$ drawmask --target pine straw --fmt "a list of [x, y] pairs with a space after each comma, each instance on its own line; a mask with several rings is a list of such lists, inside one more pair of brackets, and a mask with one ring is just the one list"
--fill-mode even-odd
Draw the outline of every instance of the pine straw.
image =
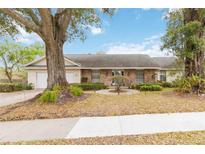
[[205, 144], [205, 131], [195, 131], [191, 132], [181, 132], [163, 133], [148, 135], [138, 135], [122, 136], [102, 137], [85, 138], [75, 139], [59, 139], [53, 140], [33, 141], [9, 142], [1, 143], [0, 144], [8, 144], [29, 145], [35, 145], [64, 145], [68, 144], [75, 145], [151, 145], [149, 144], [158, 145], [168, 145], [185, 144], [189, 145], [194, 144]]
[[205, 111], [205, 97], [201, 97], [190, 95], [179, 95], [171, 90], [167, 91], [168, 90], [160, 92], [142, 92], [137, 94], [129, 95], [107, 95], [97, 94], [91, 91], [86, 98], [85, 96], [83, 99], [78, 98], [74, 101], [69, 102], [62, 104], [43, 104], [37, 101], [31, 101], [8, 106], [0, 108], [0, 121], [22, 120], [35, 119], [40, 119], [63, 118], [68, 117], [105, 116], [127, 115], [136, 114], [164, 113], [187, 112], [198, 112]]

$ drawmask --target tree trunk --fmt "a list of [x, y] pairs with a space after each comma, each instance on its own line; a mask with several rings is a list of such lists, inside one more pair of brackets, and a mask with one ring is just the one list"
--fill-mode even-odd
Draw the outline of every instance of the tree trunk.
[[8, 70], [5, 70], [5, 73], [9, 81], [9, 83], [12, 83], [12, 73], [9, 73]]
[[47, 68], [48, 74], [47, 85], [47, 89], [51, 89], [54, 85], [67, 86], [68, 84], [67, 80], [66, 79], [65, 71], [65, 67], [63, 51], [63, 45], [60, 43], [54, 42], [57, 44], [54, 44], [46, 43], [46, 56]]

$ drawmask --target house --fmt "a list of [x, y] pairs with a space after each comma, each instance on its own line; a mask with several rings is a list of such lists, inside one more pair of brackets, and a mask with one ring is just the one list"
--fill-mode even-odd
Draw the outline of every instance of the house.
[[[172, 57], [155, 57], [153, 58], [147, 55], [141, 54], [65, 54], [65, 59], [66, 77], [69, 83], [94, 82], [99, 83], [97, 82], [103, 83], [107, 85], [111, 85], [114, 84], [112, 78], [113, 76], [120, 75], [125, 76], [129, 81], [129, 83], [151, 83], [160, 80], [169, 82], [175, 80], [177, 77], [182, 75], [182, 70], [176, 69], [175, 64], [176, 58]], [[43, 57], [30, 63], [25, 66], [28, 73], [28, 83], [32, 83], [35, 88], [46, 88], [47, 84], [47, 76], [46, 61], [45, 57]]]

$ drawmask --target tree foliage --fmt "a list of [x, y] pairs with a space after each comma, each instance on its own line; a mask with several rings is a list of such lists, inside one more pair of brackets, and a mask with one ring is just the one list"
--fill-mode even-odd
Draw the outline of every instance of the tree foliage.
[[0, 13], [0, 34], [1, 36], [8, 35], [12, 35], [12, 36], [18, 33], [18, 30], [16, 25], [15, 24], [12, 19], [7, 16], [3, 15], [5, 14]]
[[205, 27], [205, 9], [177, 9], [177, 10], [169, 12], [166, 19], [167, 19], [167, 28], [166, 33], [162, 38], [163, 44], [162, 49], [166, 49], [177, 57], [184, 62], [185, 70], [185, 74], [186, 76], [190, 76], [194, 75], [203, 76], [204, 74], [204, 67], [203, 69], [204, 63], [205, 41], [204, 33]]
[[14, 69], [15, 70], [20, 70], [24, 64], [28, 63], [34, 60], [37, 56], [41, 56], [44, 54], [43, 49], [43, 47], [39, 44], [35, 44], [31, 46], [27, 47], [25, 47], [21, 45], [11, 41], [6, 40], [3, 44], [0, 45], [0, 58], [3, 64], [5, 74], [10, 82], [12, 82], [12, 77]]

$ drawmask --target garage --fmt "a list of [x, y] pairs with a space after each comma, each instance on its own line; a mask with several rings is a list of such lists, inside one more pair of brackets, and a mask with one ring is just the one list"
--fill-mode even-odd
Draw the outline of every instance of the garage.
[[[46, 88], [47, 86], [47, 76], [48, 78], [47, 72], [36, 72], [36, 88], [41, 89]], [[71, 71], [66, 73], [66, 78], [69, 84], [70, 83], [79, 83], [80, 81], [80, 71]]]
[[47, 72], [37, 72], [36, 75], [36, 88], [43, 89], [41, 88], [46, 88], [47, 86]]
[[79, 83], [79, 76], [78, 72], [67, 72], [66, 74], [66, 78], [69, 84], [70, 83]]

